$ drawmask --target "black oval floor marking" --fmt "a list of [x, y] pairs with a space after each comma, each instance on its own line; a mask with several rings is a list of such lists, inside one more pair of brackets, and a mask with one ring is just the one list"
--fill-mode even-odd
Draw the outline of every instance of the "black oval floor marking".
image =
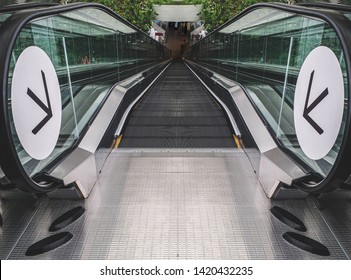
[[303, 222], [298, 218], [294, 215], [287, 211], [279, 207], [275, 206], [273, 206], [270, 210], [271, 210], [271, 212], [277, 219], [296, 230], [298, 230], [304, 232], [306, 231], [306, 228]]
[[310, 238], [297, 233], [291, 232], [287, 232], [283, 234], [283, 238], [288, 242], [293, 245], [303, 250], [316, 254], [323, 256], [329, 256], [330, 254], [328, 248], [319, 242]]
[[27, 256], [33, 256], [47, 252], [57, 248], [67, 243], [73, 236], [71, 233], [67, 232], [62, 232], [43, 239], [35, 243], [28, 248], [25, 254]]
[[78, 206], [68, 211], [56, 219], [51, 225], [49, 229], [50, 232], [53, 232], [61, 229], [72, 223], [78, 219], [85, 211], [85, 208], [81, 206]]

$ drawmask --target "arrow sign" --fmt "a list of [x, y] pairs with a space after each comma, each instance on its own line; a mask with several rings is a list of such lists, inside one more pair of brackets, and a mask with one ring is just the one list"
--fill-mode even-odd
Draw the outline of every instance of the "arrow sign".
[[38, 47], [34, 46], [30, 46], [22, 51], [17, 60], [14, 68], [11, 89], [11, 108], [15, 131], [17, 135], [21, 145], [28, 155], [34, 159], [41, 160], [48, 158], [55, 148], [59, 137], [61, 128], [62, 106], [62, 99], [59, 81], [55, 68], [50, 58], [45, 51]]
[[306, 98], [303, 112], [303, 116], [309, 123], [320, 135], [324, 133], [324, 130], [313, 120], [309, 114], [329, 93], [328, 88], [325, 89], [308, 107], [310, 95], [313, 80], [314, 74], [315, 71], [313, 70], [310, 75], [310, 77], [307, 94]]
[[307, 157], [313, 160], [318, 160], [323, 158], [329, 154], [332, 149], [337, 153], [340, 148], [334, 144], [339, 136], [342, 136], [341, 126], [343, 119], [345, 110], [344, 101], [345, 92], [343, 74], [339, 59], [332, 50], [324, 46], [319, 46], [314, 49], [308, 54], [301, 67], [296, 83], [294, 101], [294, 126], [299, 146], [304, 154], [297, 154], [298, 156]]
[[47, 114], [32, 131], [32, 132], [35, 136], [52, 117], [53, 116], [52, 111], [49, 95], [46, 80], [45, 74], [41, 69], [41, 73], [45, 92], [46, 99], [48, 106], [45, 105], [33, 92], [30, 88], [27, 89], [27, 93], [40, 108]]

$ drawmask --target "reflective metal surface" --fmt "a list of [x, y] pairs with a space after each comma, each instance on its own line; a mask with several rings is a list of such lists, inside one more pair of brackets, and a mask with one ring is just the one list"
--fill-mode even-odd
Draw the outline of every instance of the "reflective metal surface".
[[[262, 121], [255, 110], [244, 92], [240, 86], [237, 85], [228, 90], [230, 93], [244, 120], [262, 155], [261, 156], [260, 166], [258, 174], [259, 178], [268, 197], [272, 198], [277, 191], [280, 181], [290, 186], [293, 179], [304, 176], [305, 174], [290, 158], [277, 147], [277, 145], [268, 131], [266, 126]], [[275, 177], [271, 175], [275, 173]]]
[[[270, 198], [274, 198], [274, 195], [278, 193], [278, 189], [281, 185], [280, 182], [289, 185], [291, 185], [293, 179], [299, 178], [305, 175], [305, 174], [288, 156], [279, 149], [271, 134], [269, 132], [266, 125], [262, 120], [255, 109], [241, 86], [233, 81], [216, 73], [210, 78], [225, 88], [231, 96], [255, 142], [260, 153], [259, 158], [259, 164], [256, 170], [260, 181], [266, 194]], [[290, 195], [295, 194], [299, 197], [302, 195], [298, 192], [290, 193]], [[208, 71], [209, 71], [206, 67], [198, 66]]]
[[[238, 149], [211, 150], [207, 149], [187, 150], [162, 150], [152, 149], [143, 151], [126, 149], [113, 150], [108, 158], [91, 194], [86, 200], [58, 199], [36, 201], [5, 201], [3, 208], [4, 225], [0, 237], [0, 259], [271, 259], [348, 259], [351, 253], [350, 226], [349, 199], [336, 202], [331, 200], [321, 212], [311, 199], [271, 200], [267, 198], [245, 153]], [[292, 229], [270, 214], [271, 205], [279, 206], [294, 214], [303, 221], [307, 228], [305, 235], [323, 243], [330, 251], [331, 255], [327, 257], [312, 254], [292, 246], [282, 238], [282, 234]], [[73, 238], [66, 244], [52, 251], [32, 257], [25, 257], [26, 249], [35, 242], [51, 235], [48, 230], [52, 222], [59, 216], [78, 205], [86, 207], [86, 213], [75, 222], [63, 229], [73, 234]]]
[[[135, 81], [140, 82], [142, 77], [139, 73], [131, 78], [124, 81], [115, 86], [101, 109], [76, 149], [60, 164], [49, 174], [56, 178], [62, 179], [66, 186], [70, 184], [74, 183], [77, 188], [77, 191], [73, 190], [73, 196], [76, 196], [76, 192], [80, 193], [84, 199], [88, 197], [92, 189], [98, 173], [101, 170], [97, 168], [94, 154], [95, 154], [102, 139], [122, 101], [128, 89], [128, 85], [134, 85]], [[57, 197], [63, 191], [59, 190], [54, 196]], [[64, 196], [67, 195], [65, 191]]]

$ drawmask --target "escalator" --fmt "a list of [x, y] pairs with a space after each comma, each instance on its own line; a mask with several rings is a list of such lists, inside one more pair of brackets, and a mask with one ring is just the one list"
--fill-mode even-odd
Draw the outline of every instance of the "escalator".
[[227, 122], [226, 117], [221, 108], [200, 83], [186, 66], [183, 62], [173, 62], [160, 78], [141, 101], [137, 105], [132, 112], [126, 126], [121, 143], [119, 147], [124, 148], [233, 148], [235, 144], [230, 127]]
[[[252, 6], [186, 50], [181, 61], [173, 61], [169, 50], [104, 6], [84, 3], [61, 6], [31, 5], [21, 8], [0, 10], [0, 37], [4, 51], [0, 55], [0, 87], [2, 91], [0, 119], [1, 210], [0, 259], [294, 259], [351, 259], [350, 189], [351, 161], [350, 157], [351, 121], [350, 99], [351, 39], [349, 15], [327, 5], [320, 8], [275, 4], [261, 4]], [[334, 54], [344, 90], [340, 92], [342, 117], [337, 124], [336, 139], [323, 157], [315, 159], [305, 153], [298, 138], [294, 119], [297, 82], [305, 60], [311, 52], [320, 47], [327, 48]], [[60, 109], [62, 116], [56, 142], [50, 155], [43, 159], [27, 150], [18, 132], [21, 128], [15, 121], [13, 106], [17, 94], [13, 89], [19, 59], [23, 52], [33, 47], [40, 48], [47, 54], [56, 73], [61, 100]], [[50, 123], [50, 94], [41, 80], [38, 87], [27, 86], [22, 97], [27, 98], [29, 88], [38, 95], [19, 109], [30, 113], [37, 111], [38, 120], [26, 127], [32, 137], [33, 124], [44, 123], [41, 132], [46, 132], [34, 142], [39, 150], [53, 134], [51, 130], [45, 131]], [[320, 124], [320, 115], [334, 116], [329, 110], [334, 98], [330, 85], [330, 95], [318, 97], [319, 91], [309, 93], [303, 105], [308, 112], [303, 117]], [[315, 113], [322, 98], [327, 98], [325, 112]]]
[[[7, 175], [20, 189], [30, 192], [49, 192], [60, 186], [74, 184], [79, 179], [64, 180], [70, 171], [60, 165], [71, 166], [68, 159], [75, 157], [73, 151], [84, 154], [84, 161], [101, 148], [110, 147], [117, 137], [120, 148], [226, 148], [235, 147], [258, 148], [258, 157], [263, 154], [274, 166], [284, 166], [279, 177], [266, 181], [270, 190], [265, 189], [268, 196], [274, 195], [276, 186], [275, 181], [310, 192], [325, 192], [347, 185], [348, 172], [349, 161], [344, 153], [348, 148], [347, 108], [338, 108], [343, 112], [341, 120], [336, 126], [341, 128], [333, 136], [336, 140], [324, 153], [322, 158], [315, 159], [307, 156], [298, 141], [294, 123], [294, 99], [299, 70], [308, 54], [317, 46], [327, 47], [334, 53], [342, 76], [341, 83], [347, 88], [348, 50], [345, 46], [348, 28], [334, 29], [335, 25], [346, 26], [350, 24], [347, 11], [340, 17], [335, 17], [335, 9], [325, 10], [270, 4], [252, 7], [185, 51], [183, 62], [173, 62], [157, 80], [158, 75], [166, 68], [171, 55], [169, 50], [100, 5], [74, 4], [61, 7], [57, 5], [40, 7], [25, 5], [21, 8], [2, 8], [2, 41], [6, 42], [10, 51], [2, 57], [4, 81], [3, 87], [8, 96], [3, 99], [3, 129], [1, 143], [11, 148], [3, 150], [6, 160], [2, 167]], [[39, 160], [26, 152], [17, 133], [11, 107], [11, 83], [17, 60], [22, 52], [31, 46], [41, 48], [51, 57], [60, 86], [63, 116], [57, 143], [47, 158]], [[104, 106], [110, 104], [115, 98], [117, 111], [110, 111], [102, 129], [97, 117]], [[251, 160], [255, 169], [260, 169], [255, 154]], [[94, 144], [89, 140], [88, 129], [95, 137]], [[94, 132], [93, 122], [101, 128], [98, 134]], [[49, 16], [52, 23], [50, 29], [45, 29]], [[306, 38], [311, 38], [311, 43], [305, 44]], [[348, 100], [346, 89], [343, 100]]]

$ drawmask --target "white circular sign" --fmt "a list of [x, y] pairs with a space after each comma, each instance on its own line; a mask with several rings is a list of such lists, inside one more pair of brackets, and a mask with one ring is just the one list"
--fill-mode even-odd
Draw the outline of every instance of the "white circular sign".
[[338, 59], [332, 50], [324, 46], [320, 46], [311, 51], [305, 60], [300, 70], [297, 81], [294, 100], [294, 120], [296, 133], [299, 144], [305, 154], [311, 159], [316, 160], [323, 158], [330, 152], [337, 138], [341, 126], [344, 108], [344, 85], [342, 71]]
[[62, 109], [61, 106], [61, 95], [58, 78], [54, 67], [48, 55], [42, 49], [32, 46], [25, 49], [20, 55], [16, 63], [13, 74], [11, 93], [11, 105], [15, 128], [21, 144], [27, 153], [33, 158], [38, 160], [42, 160], [48, 157], [52, 152], [57, 142], [60, 133]]

